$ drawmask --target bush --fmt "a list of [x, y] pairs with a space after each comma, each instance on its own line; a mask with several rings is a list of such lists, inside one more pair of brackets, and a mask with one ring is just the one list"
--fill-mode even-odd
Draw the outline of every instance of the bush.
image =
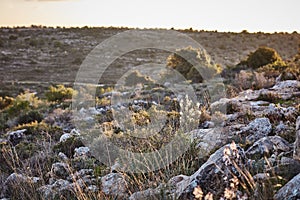
[[14, 116], [19, 115], [23, 113], [25, 113], [34, 108], [37, 108], [41, 102], [35, 95], [35, 93], [33, 93], [26, 91], [26, 92], [19, 95], [18, 95], [10, 106], [8, 106], [6, 112], [9, 114], [7, 115]]
[[39, 111], [35, 110], [31, 110], [28, 112], [23, 114], [18, 117], [17, 122], [19, 124], [25, 124], [36, 121], [39, 122], [41, 122], [43, 120], [43, 116]]
[[[205, 50], [197, 49], [195, 49], [191, 47], [188, 47], [183, 49], [178, 50], [167, 58], [167, 67], [177, 70], [180, 73], [187, 79], [192, 81], [193, 82], [203, 82], [205, 78], [206, 79], [210, 79], [211, 78], [219, 72], [220, 72], [220, 69], [212, 62], [210, 57]], [[205, 75], [205, 77], [202, 76]]]
[[135, 71], [133, 72], [125, 78], [125, 85], [128, 86], [135, 86], [139, 84], [148, 85], [152, 85], [154, 84], [154, 80], [150, 79], [150, 78], [143, 75], [138, 71]]
[[246, 62], [248, 66], [254, 69], [256, 69], [265, 65], [271, 64], [282, 60], [278, 53], [273, 49], [268, 47], [260, 47], [254, 52], [250, 53], [250, 54], [248, 57]]
[[282, 76], [281, 79], [284, 80], [300, 80], [300, 65], [295, 63], [289, 63], [285, 70], [282, 72]]
[[4, 97], [0, 97], [0, 110], [4, 109], [11, 105], [13, 103], [14, 99], [10, 97], [5, 96], [7, 97], [2, 98]]
[[26, 134], [28, 135], [33, 134], [37, 134], [38, 136], [41, 132], [45, 131], [43, 132], [49, 132], [47, 131], [51, 128], [46, 124], [47, 123], [34, 121], [29, 123], [24, 124], [20, 124], [16, 126], [13, 128], [11, 129], [14, 131], [23, 129], [27, 129]]
[[71, 88], [67, 87], [67, 88], [63, 85], [57, 85], [56, 87], [50, 86], [48, 91], [45, 94], [46, 97], [48, 101], [55, 102], [61, 102], [67, 99], [71, 99], [74, 94], [75, 96], [76, 92], [76, 91]]

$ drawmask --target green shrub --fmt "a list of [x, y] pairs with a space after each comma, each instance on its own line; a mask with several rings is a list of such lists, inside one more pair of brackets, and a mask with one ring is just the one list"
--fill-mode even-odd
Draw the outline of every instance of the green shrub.
[[16, 145], [15, 150], [16, 148], [16, 152], [18, 156], [21, 160], [27, 159], [33, 156], [39, 149], [39, 148], [35, 143], [31, 143], [27, 141], [24, 141], [20, 142], [20, 143]]
[[35, 110], [31, 110], [27, 112], [23, 114], [22, 114], [18, 117], [17, 122], [19, 124], [25, 124], [36, 121], [39, 122], [41, 122], [43, 120], [43, 116], [39, 111]]
[[187, 79], [192, 81], [193, 82], [203, 82], [205, 78], [206, 79], [209, 79], [221, 71], [219, 67], [212, 62], [210, 56], [204, 50], [192, 48], [193, 47], [186, 47], [188, 48], [181, 49], [170, 55], [167, 59], [167, 67], [177, 70], [180, 73]]
[[263, 72], [266, 77], [271, 78], [275, 78], [279, 76], [281, 73], [281, 80], [300, 80], [300, 66], [297, 62], [293, 61], [286, 63], [283, 61], [275, 61], [274, 63], [268, 64], [264, 66], [257, 69], [258, 72]]
[[128, 86], [136, 86], [134, 85], [141, 84], [150, 85], [154, 84], [154, 81], [148, 77], [144, 76], [138, 71], [135, 71], [133, 72], [125, 78], [125, 85]]
[[5, 96], [7, 97], [2, 98], [4, 97], [0, 97], [0, 110], [4, 109], [11, 105], [13, 103], [14, 99], [11, 97], [9, 97]]
[[30, 109], [37, 108], [41, 102], [35, 95], [35, 93], [32, 93], [27, 91], [24, 93], [22, 93], [15, 98], [10, 106], [8, 106], [6, 111], [10, 116], [14, 116], [19, 115], [25, 112], [28, 112]]
[[63, 43], [57, 40], [55, 41], [54, 41], [53, 45], [55, 48], [59, 48], [62, 49], [64, 45], [63, 44]]
[[34, 121], [29, 123], [24, 124], [20, 124], [16, 126], [11, 130], [15, 130], [14, 131], [16, 130], [27, 129], [26, 133], [27, 135], [34, 134], [40, 134], [40, 132], [48, 132], [49, 128], [50, 129], [48, 125], [46, 124], [47, 123]]
[[45, 94], [46, 97], [48, 101], [53, 102], [61, 102], [67, 99], [72, 99], [72, 96], [76, 94], [76, 91], [71, 88], [67, 87], [66, 87], [63, 85], [57, 85], [56, 87], [50, 86], [48, 91]]
[[255, 69], [256, 69], [265, 65], [271, 64], [282, 60], [278, 53], [273, 49], [268, 47], [260, 47], [254, 52], [250, 53], [250, 54], [247, 59], [247, 65], [252, 68]]

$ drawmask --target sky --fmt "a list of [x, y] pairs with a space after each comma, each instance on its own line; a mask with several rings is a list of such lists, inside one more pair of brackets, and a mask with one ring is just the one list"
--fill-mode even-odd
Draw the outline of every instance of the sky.
[[211, 30], [239, 32], [246, 29], [250, 32], [291, 32], [295, 31], [300, 32], [300, 0], [194, 0], [95, 0], [0, 0], [0, 26], [29, 26], [32, 24], [36, 25], [57, 26], [118, 26], [138, 28], [170, 28], [183, 29], [191, 27], [198, 30]]

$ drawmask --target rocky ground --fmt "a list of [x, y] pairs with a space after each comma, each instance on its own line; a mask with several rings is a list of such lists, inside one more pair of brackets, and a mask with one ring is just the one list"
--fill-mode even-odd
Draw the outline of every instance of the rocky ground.
[[[1, 93], [5, 95], [15, 91], [14, 95], [18, 94], [20, 90], [29, 87], [42, 92], [46, 88], [52, 83], [58, 83], [71, 84], [75, 81], [76, 75], [81, 63], [90, 52], [94, 48], [100, 43], [114, 35], [129, 29], [126, 28], [64, 28], [60, 27], [56, 28], [46, 28], [34, 26], [30, 28], [23, 27], [15, 28], [0, 28], [0, 75]], [[296, 32], [292, 34], [284, 33], [276, 33], [270, 34], [241, 32], [243, 33], [225, 33], [213, 31], [202, 31], [180, 30], [203, 46], [215, 62], [219, 64], [223, 67], [234, 66], [247, 57], [250, 52], [254, 51], [260, 46], [267, 46], [275, 49], [282, 57], [285, 60], [291, 59], [297, 52], [299, 43], [300, 35]], [[101, 83], [110, 84], [112, 79], [122, 74], [131, 67], [146, 63], [158, 63], [165, 64], [167, 56], [171, 53], [153, 49], [148, 51], [139, 50], [128, 53], [112, 63]]]
[[[1, 38], [7, 38], [0, 44], [2, 60], [3, 94], [0, 98], [0, 199], [83, 199], [128, 199], [132, 200], [147, 199], [274, 199], [300, 199], [300, 76], [299, 53], [297, 56], [298, 34], [266, 34], [198, 32], [185, 31], [196, 38], [222, 38], [223, 42], [217, 44], [227, 46], [228, 41], [236, 42], [234, 47], [218, 47], [215, 52], [208, 40], [204, 40], [203, 44], [212, 56], [219, 59], [220, 64], [230, 66], [208, 81], [200, 83], [190, 82], [172, 82], [172, 77], [167, 77], [165, 83], [159, 85], [136, 72], [133, 83], [120, 88], [111, 88], [106, 85], [86, 85], [72, 89], [61, 85], [45, 89], [54, 80], [59, 83], [64, 82], [72, 83], [76, 69], [83, 58], [97, 42], [116, 33], [120, 29], [43, 29], [37, 28], [8, 29], [2, 28]], [[258, 42], [245, 48], [240, 44], [249, 40], [277, 46], [283, 60], [279, 59], [255, 68], [249, 66], [244, 59], [252, 48], [257, 49]], [[132, 63], [142, 62], [145, 57], [164, 63], [168, 55], [164, 52], [153, 52], [154, 58], [149, 52], [135, 52], [116, 61], [115, 65], [108, 74], [113, 73], [117, 63], [130, 67]], [[173, 138], [179, 138], [179, 142], [172, 145], [172, 152], [180, 152], [178, 157], [172, 161], [173, 154], [159, 154], [152, 163], [144, 159], [141, 166], [132, 156], [122, 153], [121, 149], [143, 155], [160, 150], [172, 142]], [[14, 87], [18, 88], [18, 82], [33, 80], [29, 91], [4, 90], [12, 79], [16, 81]], [[154, 170], [138, 171], [130, 171], [130, 169], [149, 169], [158, 163], [161, 167]], [[119, 148], [108, 152], [108, 141]], [[189, 98], [189, 89], [195, 92], [195, 99]], [[178, 151], [183, 143], [187, 147], [184, 152]], [[131, 157], [130, 163], [125, 161]], [[101, 38], [97, 31], [101, 31]]]
[[[86, 199], [93, 198], [108, 199], [112, 198], [123, 199], [193, 199], [211, 195], [216, 199], [222, 198], [227, 199], [233, 198], [242, 199], [298, 199], [300, 193], [299, 188], [300, 158], [299, 149], [299, 128], [300, 124], [299, 107], [294, 106], [295, 101], [299, 103], [300, 89], [300, 82], [296, 80], [278, 81], [273, 87], [266, 89], [244, 91], [234, 98], [223, 98], [211, 104], [212, 109], [226, 105], [228, 110], [226, 114], [217, 113], [212, 115], [212, 119], [205, 121], [201, 127], [184, 134], [196, 143], [192, 153], [199, 159], [194, 167], [190, 167], [196, 171], [179, 174], [164, 181], [156, 181], [157, 186], [138, 190], [136, 182], [132, 185], [130, 176], [114, 165], [110, 167], [104, 166], [93, 157], [89, 147], [86, 147], [80, 140], [81, 134], [69, 124], [68, 110], [56, 109], [41, 122], [32, 131], [28, 125], [24, 125], [2, 135], [1, 144], [1, 197], [16, 199], [57, 199], [61, 198], [74, 199]], [[81, 109], [82, 113], [92, 112], [97, 116], [102, 115], [104, 107], [98, 108]], [[261, 98], [266, 94], [281, 94], [277, 100], [283, 103], [276, 103], [273, 98]], [[136, 109], [144, 107], [136, 102]], [[43, 123], [53, 124], [51, 128]], [[122, 136], [112, 137], [122, 140]], [[84, 118], [80, 120], [88, 121], [91, 119]], [[116, 131], [112, 135], [120, 135]], [[167, 95], [164, 91], [161, 95]], [[35, 197], [31, 196], [33, 191]], [[199, 165], [198, 169], [193, 168]], [[110, 108], [106, 106], [106, 111]]]

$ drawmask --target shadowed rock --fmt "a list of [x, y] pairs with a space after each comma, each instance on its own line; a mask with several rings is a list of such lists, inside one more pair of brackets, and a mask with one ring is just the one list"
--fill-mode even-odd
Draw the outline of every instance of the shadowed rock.
[[296, 139], [294, 147], [294, 153], [293, 155], [294, 159], [300, 160], [300, 115], [297, 119], [296, 124]]

